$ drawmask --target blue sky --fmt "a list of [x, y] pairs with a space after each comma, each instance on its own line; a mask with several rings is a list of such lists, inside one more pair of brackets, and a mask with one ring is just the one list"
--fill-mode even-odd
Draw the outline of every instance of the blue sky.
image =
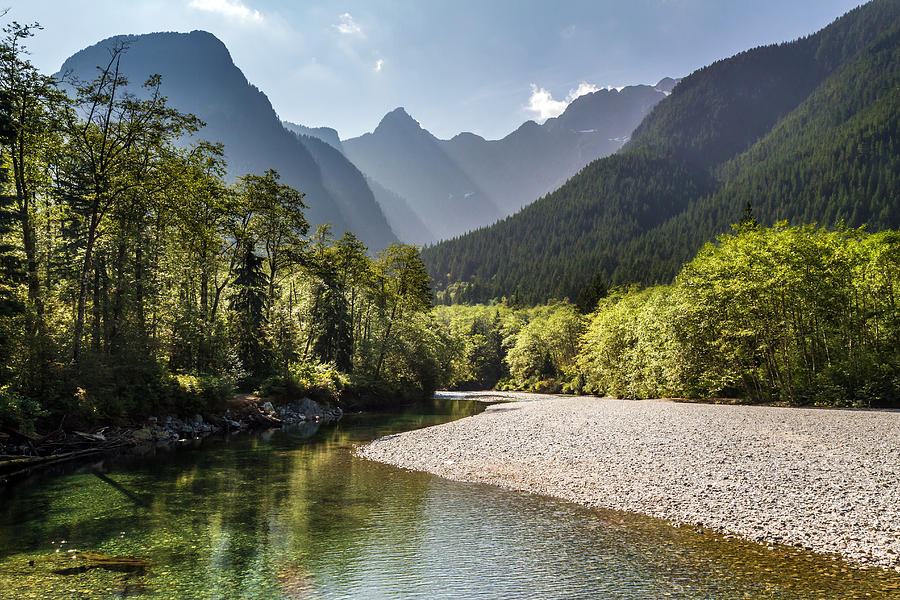
[[682, 76], [719, 59], [758, 45], [790, 40], [814, 32], [860, 3], [856, 0], [501, 0], [345, 0], [341, 1], [201, 0], [12, 0], [6, 20], [37, 21], [45, 27], [31, 42], [32, 61], [51, 74], [73, 53], [111, 35], [204, 29], [221, 38], [248, 79], [266, 93], [282, 118], [308, 125], [335, 127], [344, 139], [372, 130], [386, 112], [400, 105], [440, 138], [468, 130], [492, 139], [504, 136], [528, 118], [540, 120], [559, 112], [576, 93], [604, 87], [656, 82], [664, 76]]

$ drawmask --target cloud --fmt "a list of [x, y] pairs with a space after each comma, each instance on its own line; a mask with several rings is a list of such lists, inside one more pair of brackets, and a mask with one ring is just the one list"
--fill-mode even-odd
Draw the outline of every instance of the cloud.
[[[575, 88], [570, 90], [564, 100], [554, 100], [551, 93], [543, 87], [539, 87], [535, 84], [531, 84], [531, 95], [526, 110], [535, 113], [537, 119], [541, 121], [558, 116], [563, 113], [569, 104], [577, 98], [584, 95], [598, 91], [601, 89], [594, 84], [582, 82]], [[602, 89], [617, 89], [610, 86]]]
[[570, 91], [566, 98], [566, 102], [569, 103], [581, 96], [598, 91], [599, 89], [596, 85], [585, 82], [581, 82], [576, 89]]
[[230, 19], [245, 22], [263, 22], [263, 17], [259, 11], [248, 7], [240, 0], [190, 0], [189, 7], [199, 10], [216, 13]]
[[383, 71], [382, 70], [385, 60], [381, 58], [380, 58], [376, 60], [374, 70], [377, 72]]
[[568, 104], [567, 102], [554, 100], [551, 93], [544, 88], [538, 88], [536, 84], [531, 84], [532, 93], [526, 110], [536, 113], [538, 120], [542, 121], [550, 118], [558, 116], [564, 111]]
[[362, 35], [362, 30], [358, 23], [353, 18], [349, 12], [346, 12], [338, 16], [340, 22], [332, 26], [340, 33], [346, 35]]

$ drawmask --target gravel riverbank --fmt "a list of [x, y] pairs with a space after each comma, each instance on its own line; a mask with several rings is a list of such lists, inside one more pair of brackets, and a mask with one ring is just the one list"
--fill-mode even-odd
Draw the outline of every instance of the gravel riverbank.
[[427, 471], [453, 480], [494, 484], [513, 489], [559, 497], [585, 505], [641, 513], [673, 521], [694, 524], [765, 543], [791, 544], [819, 552], [836, 553], [860, 564], [900, 569], [900, 412], [811, 409], [694, 404], [659, 401], [631, 401], [578, 397], [559, 397], [531, 402], [513, 402], [489, 406], [484, 413], [443, 425], [387, 436], [358, 449], [359, 456], [409, 469]]

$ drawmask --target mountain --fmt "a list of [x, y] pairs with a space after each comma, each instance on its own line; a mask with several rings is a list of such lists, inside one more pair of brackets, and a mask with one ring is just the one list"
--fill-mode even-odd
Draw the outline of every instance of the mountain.
[[129, 80], [132, 93], [141, 94], [140, 86], [152, 73], [162, 74], [162, 91], [171, 106], [199, 116], [206, 124], [197, 137], [224, 144], [229, 178], [249, 173], [262, 173], [265, 169], [274, 168], [280, 173], [282, 182], [304, 191], [308, 218], [313, 225], [331, 223], [337, 236], [350, 229], [373, 250], [385, 247], [396, 239], [363, 176], [340, 152], [318, 140], [306, 142], [283, 126], [265, 94], [249, 83], [239, 68], [235, 66], [225, 45], [212, 34], [202, 31], [186, 33], [158, 33], [112, 37], [77, 53], [65, 61], [60, 71], [88, 80], [96, 76], [96, 66], [108, 63], [108, 49], [119, 42], [129, 46], [122, 59], [121, 70]]
[[[602, 90], [579, 97], [571, 103], [563, 114], [540, 125], [530, 120], [501, 140], [488, 140], [471, 133], [462, 133], [449, 140], [440, 140], [427, 131], [400, 107], [386, 115], [374, 132], [342, 142], [346, 155], [366, 174], [405, 199], [418, 218], [431, 229], [435, 237], [424, 241], [449, 238], [489, 224], [520, 209], [525, 205], [559, 187], [592, 160], [615, 152], [626, 142], [633, 129], [667, 93], [664, 89], [651, 86], [631, 86], [618, 90]], [[659, 84], [668, 87], [676, 80], [665, 80]], [[391, 220], [394, 229], [401, 225]]]
[[556, 191], [493, 226], [423, 250], [423, 257], [442, 300], [471, 301], [514, 295], [527, 302], [575, 296], [597, 276], [612, 284], [668, 282], [703, 243], [730, 229], [750, 201], [755, 217], [765, 225], [780, 219], [802, 222], [866, 224], [874, 229], [900, 226], [900, 161], [896, 139], [900, 139], [900, 0], [875, 0], [850, 12], [819, 32], [793, 42], [752, 49], [699, 70], [677, 84], [636, 129], [632, 139], [618, 154], [592, 163]]
[[435, 234], [428, 228], [409, 205], [408, 201], [398, 194], [388, 189], [372, 178], [367, 178], [369, 186], [392, 228], [401, 241], [419, 246], [428, 243], [436, 238]]
[[436, 137], [424, 129], [402, 108], [397, 108], [385, 116], [374, 131], [359, 137], [343, 141], [346, 156], [366, 174], [409, 201], [413, 210], [438, 238], [448, 238], [497, 219], [501, 216], [497, 207], [479, 187], [447, 154]]
[[[401, 242], [420, 245], [433, 241], [437, 236], [426, 226], [404, 198], [395, 192], [385, 187], [372, 178], [363, 175], [369, 188], [393, 231]], [[343, 154], [344, 148], [337, 131], [333, 128], [323, 127], [312, 128], [287, 121], [282, 121], [282, 125], [288, 130], [298, 135], [301, 141], [314, 156], [323, 154], [317, 151], [315, 143], [307, 138], [312, 138], [326, 143]], [[351, 169], [356, 172], [351, 176], [356, 180], [358, 172], [355, 166]], [[349, 161], [344, 160], [350, 165]]]
[[329, 127], [309, 127], [287, 121], [281, 121], [284, 128], [296, 134], [316, 138], [328, 144], [343, 153], [343, 147], [339, 138], [338, 132], [334, 129]]
[[445, 150], [470, 177], [480, 185], [505, 216], [512, 214], [530, 202], [558, 188], [587, 164], [598, 158], [612, 154], [623, 145], [632, 131], [659, 101], [666, 97], [663, 92], [650, 86], [631, 86], [621, 89], [601, 90], [581, 96], [573, 101], [559, 117], [549, 119], [541, 126], [530, 120], [501, 140], [487, 141], [472, 134], [462, 134], [442, 143]]

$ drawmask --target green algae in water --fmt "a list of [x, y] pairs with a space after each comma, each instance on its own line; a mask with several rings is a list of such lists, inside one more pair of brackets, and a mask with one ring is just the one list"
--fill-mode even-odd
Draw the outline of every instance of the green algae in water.
[[[793, 599], [900, 598], [900, 574], [856, 568], [841, 561], [786, 547], [769, 548], [639, 516], [587, 509], [560, 501], [478, 485], [456, 483], [354, 458], [352, 444], [393, 432], [442, 422], [478, 412], [479, 406], [463, 401], [447, 401], [402, 415], [351, 417], [334, 426], [205, 443], [201, 448], [149, 457], [101, 462], [34, 485], [17, 488], [0, 499], [0, 598], [48, 599], [150, 598], [154, 599], [293, 598], [575, 598]], [[118, 570], [91, 566], [91, 554], [147, 560], [147, 568]]]

